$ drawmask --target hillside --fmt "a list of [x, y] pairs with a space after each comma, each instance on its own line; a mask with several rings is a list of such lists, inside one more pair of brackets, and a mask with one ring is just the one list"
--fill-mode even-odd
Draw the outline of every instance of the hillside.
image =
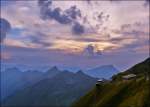
[[125, 71], [113, 76], [112, 79], [115, 80], [120, 80], [123, 75], [126, 75], [131, 73], [135, 74], [139, 76], [150, 75], [150, 58], [149, 58], [144, 61], [135, 65], [131, 68], [126, 71]]
[[[145, 60], [145, 61], [134, 66], [130, 69], [126, 71], [115, 76], [115, 79], [108, 83], [98, 85], [100, 86], [95, 86], [88, 94], [84, 96], [78, 101], [73, 104], [73, 107], [150, 107], [150, 80], [146, 80], [144, 75], [147, 71], [148, 73], [150, 69], [149, 70], [150, 59]], [[134, 73], [137, 75], [137, 79], [135, 80], [136, 79], [126, 81], [122, 81], [120, 77], [123, 75], [129, 74], [130, 73]]]
[[59, 106], [57, 107], [64, 106], [69, 106], [73, 102], [79, 98], [87, 93], [95, 84], [97, 80], [96, 78], [93, 78], [85, 74], [81, 71], [74, 73], [67, 71], [63, 71], [52, 78], [50, 78], [44, 79], [37, 83], [20, 91], [9, 97], [2, 103], [2, 105], [7, 106], [47, 106], [54, 107]]

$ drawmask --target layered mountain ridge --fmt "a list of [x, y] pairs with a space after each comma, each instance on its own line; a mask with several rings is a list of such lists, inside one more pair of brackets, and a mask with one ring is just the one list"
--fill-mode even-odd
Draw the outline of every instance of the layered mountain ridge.
[[97, 80], [98, 79], [89, 76], [85, 74], [81, 71], [74, 73], [67, 71], [62, 71], [62, 72], [58, 74], [51, 78], [47, 78], [42, 80], [31, 86], [17, 92], [10, 96], [5, 100], [2, 103], [3, 106], [51, 106], [55, 107], [56, 106], [60, 107], [61, 106], [65, 107], [69, 106], [75, 101], [82, 96], [86, 94], [95, 84]]

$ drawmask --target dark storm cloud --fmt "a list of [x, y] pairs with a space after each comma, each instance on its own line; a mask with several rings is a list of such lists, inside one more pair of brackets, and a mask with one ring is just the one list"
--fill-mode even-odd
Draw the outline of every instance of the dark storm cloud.
[[51, 5], [52, 7], [52, 0], [43, 0], [45, 1], [39, 0], [38, 5], [39, 3], [41, 14], [43, 19], [52, 19], [61, 24], [69, 24], [73, 23], [74, 20], [72, 19], [75, 19], [79, 16], [81, 16], [80, 10], [77, 9], [76, 6], [73, 6], [68, 9], [67, 9], [64, 11], [61, 10], [61, 8], [57, 7], [53, 9], [52, 9]]
[[62, 10], [58, 7], [53, 9], [51, 8], [52, 2], [52, 0], [46, 0], [42, 1], [44, 0], [39, 0], [38, 3], [39, 7], [40, 5], [40, 9], [41, 17], [44, 19], [52, 19], [56, 21], [61, 24], [67, 24], [71, 23], [71, 19], [69, 19], [69, 17], [67, 15], [63, 14], [61, 14]]
[[97, 50], [95, 49], [96, 47], [91, 44], [87, 45], [88, 46], [84, 49], [84, 53], [85, 53], [90, 56], [92, 57], [96, 57], [97, 56], [102, 55], [102, 51], [101, 50]]
[[[44, 20], [54, 20], [58, 23], [60, 24], [67, 25], [71, 26], [72, 30], [72, 33], [75, 35], [81, 35], [85, 33], [86, 32], [86, 28], [85, 25], [87, 25], [91, 26], [89, 21], [88, 20], [87, 16], [84, 16], [80, 13], [82, 13], [80, 9], [75, 5], [73, 5], [68, 8], [64, 10], [63, 10], [59, 7], [54, 7], [53, 5], [53, 1], [51, 0], [39, 0], [38, 3], [38, 4], [40, 8], [41, 18]], [[97, 21], [97, 24], [96, 25], [91, 27], [90, 29], [94, 31], [94, 28], [100, 29], [103, 26], [104, 22], [108, 21], [110, 16], [109, 15], [104, 13], [105, 12], [95, 12], [93, 18], [93, 19]], [[79, 20], [82, 21], [83, 19], [83, 23], [79, 22]]]
[[48, 15], [45, 15], [45, 18], [49, 19], [53, 19], [59, 23], [62, 24], [70, 24], [71, 23], [71, 19], [66, 15], [65, 14], [61, 14], [61, 9], [60, 8], [56, 8], [53, 10], [49, 9], [46, 14]]
[[52, 6], [52, 0], [39, 0], [38, 3], [38, 4], [40, 7], [40, 11], [42, 19], [46, 20], [44, 19], [54, 20], [59, 23], [65, 25], [70, 25], [72, 28], [72, 33], [76, 35], [82, 35], [80, 34], [84, 33], [84, 26], [79, 23], [78, 22], [77, 18], [79, 17], [80, 19], [82, 15], [81, 14], [80, 8], [79, 10], [75, 5], [70, 7], [70, 8], [67, 9], [63, 11], [62, 12], [61, 8], [58, 7], [54, 8], [50, 7]]
[[65, 11], [69, 17], [73, 19], [77, 19], [77, 17], [81, 17], [81, 11], [78, 9], [77, 8], [75, 5], [73, 6], [72, 6], [68, 9]]
[[75, 34], [80, 35], [84, 33], [84, 26], [78, 23], [75, 23], [72, 28], [72, 32]]
[[0, 18], [0, 34], [1, 32], [0, 37], [0, 43], [3, 42], [3, 41], [6, 37], [7, 33], [10, 31], [11, 27], [11, 25], [6, 19]]

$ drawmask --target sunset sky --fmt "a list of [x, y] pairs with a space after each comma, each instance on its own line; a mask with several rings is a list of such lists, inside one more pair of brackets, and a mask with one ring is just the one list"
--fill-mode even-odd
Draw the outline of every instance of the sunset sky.
[[1, 59], [3, 63], [5, 63], [38, 67], [39, 66], [53, 66], [55, 65], [61, 68], [75, 68], [84, 70], [98, 66], [111, 64], [120, 70], [124, 70], [141, 61], [145, 59], [149, 56], [149, 5], [148, 1], [125, 1], [121, 0], [115, 1], [111, 0], [105, 1], [94, 1], [90, 0], [78, 1], [67, 1], [43, 0], [22, 1], [10, 0], [8, 1], [1, 1], [1, 50]]

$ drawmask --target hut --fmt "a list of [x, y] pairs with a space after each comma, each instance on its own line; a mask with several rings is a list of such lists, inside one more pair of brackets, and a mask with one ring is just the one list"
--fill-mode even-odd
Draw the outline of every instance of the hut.
[[127, 75], [126, 75], [122, 77], [124, 79], [122, 80], [127, 80], [136, 79], [137, 76], [134, 74], [129, 74]]
[[103, 78], [98, 80], [97, 81], [96, 86], [98, 86], [105, 83], [108, 83], [109, 81]]

